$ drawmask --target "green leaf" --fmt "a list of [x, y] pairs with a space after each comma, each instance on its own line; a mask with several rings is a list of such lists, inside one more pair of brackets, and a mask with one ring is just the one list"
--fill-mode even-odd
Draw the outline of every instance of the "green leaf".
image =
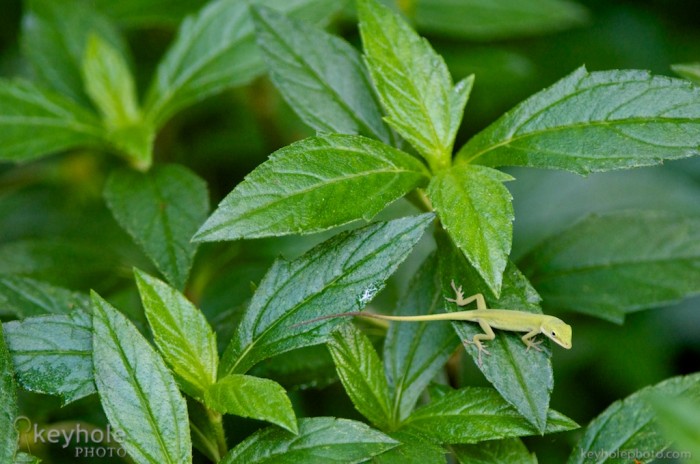
[[495, 295], [499, 295], [501, 291], [503, 272], [507, 264], [512, 242], [512, 223], [514, 216], [510, 193], [502, 183], [512, 180], [511, 176], [487, 167], [472, 165], [457, 165], [433, 177], [428, 190], [428, 195], [441, 221], [443, 228], [447, 231], [454, 242], [481, 276]]
[[358, 14], [360, 22], [360, 30], [368, 67], [381, 101], [388, 114], [387, 122], [422, 154], [434, 171], [449, 166], [454, 140], [473, 81], [473, 77], [467, 78], [455, 87], [444, 60], [431, 47], [428, 42], [417, 35], [406, 22], [390, 9], [373, 0], [359, 0], [358, 5]]
[[[569, 457], [568, 463], [572, 464], [596, 461], [595, 463], [620, 462], [616, 455], [621, 452], [631, 452], [637, 450], [654, 455], [667, 449], [671, 443], [662, 434], [653, 409], [649, 403], [652, 398], [659, 397], [674, 398], [681, 397], [694, 402], [700, 401], [700, 373], [687, 376], [671, 378], [654, 386], [645, 388], [620, 401], [615, 402], [590, 423]], [[649, 457], [642, 457], [642, 462], [649, 462]]]
[[233, 374], [222, 378], [207, 390], [205, 400], [207, 406], [219, 412], [271, 422], [295, 434], [298, 433], [297, 421], [290, 401], [283, 387], [272, 380], [245, 375]]
[[118, 127], [136, 123], [140, 118], [140, 111], [133, 77], [123, 55], [98, 36], [93, 34], [88, 39], [82, 63], [82, 72], [86, 91], [95, 105], [101, 113], [107, 126]]
[[558, 0], [531, 0], [524, 2], [517, 0], [459, 0], [421, 0], [415, 2], [412, 11], [409, 11], [419, 29], [460, 39], [480, 40], [484, 41], [542, 34], [563, 30], [584, 23], [588, 17], [587, 11], [581, 6], [573, 2]]
[[382, 120], [382, 112], [367, 72], [358, 52], [344, 40], [305, 23], [292, 20], [267, 8], [252, 8], [253, 16], [257, 33], [257, 40], [265, 58], [272, 81], [290, 105], [305, 123], [317, 131], [331, 133], [360, 134], [378, 139], [390, 144], [394, 141], [391, 132]]
[[85, 295], [48, 284], [48, 283], [28, 278], [15, 276], [0, 277], [0, 306], [3, 312], [11, 313], [21, 319], [49, 314], [68, 314], [77, 309], [89, 311], [90, 307], [89, 298]]
[[547, 426], [545, 430], [539, 430], [526, 420], [493, 389], [480, 387], [466, 387], [449, 393], [425, 406], [416, 409], [405, 424], [407, 430], [422, 434], [438, 443], [451, 444], [461, 444], [476, 443], [481, 441], [564, 431], [578, 427], [572, 420], [553, 410], [547, 414]]
[[692, 63], [675, 64], [671, 66], [672, 70], [677, 74], [697, 84], [700, 84], [700, 63], [696, 62]]
[[112, 24], [108, 18], [92, 8], [92, 2], [73, 0], [30, 0], [26, 2], [27, 8], [22, 25], [22, 47], [24, 55], [30, 60], [33, 72], [39, 83], [60, 93], [85, 107], [89, 107], [92, 103], [85, 92], [81, 71], [86, 45], [90, 36], [96, 34], [106, 43], [123, 56], [128, 56], [126, 43], [116, 27]]
[[171, 369], [181, 389], [193, 398], [202, 399], [206, 390], [217, 381], [218, 357], [216, 336], [203, 314], [179, 292], [166, 284], [138, 270], [135, 270], [136, 281], [145, 313], [154, 336], [156, 345]]
[[133, 78], [124, 57], [113, 47], [96, 35], [91, 35], [88, 41], [82, 64], [82, 70], [86, 91], [102, 115], [104, 123], [109, 133], [107, 137], [121, 150], [133, 160], [138, 167], [145, 168], [151, 165], [152, 151], [152, 144], [155, 134], [149, 124], [143, 121]]
[[194, 240], [204, 241], [229, 240], [321, 231], [359, 219], [369, 220], [390, 203], [426, 182], [428, 174], [422, 163], [408, 154], [371, 139], [349, 135], [332, 134], [308, 138], [283, 148], [272, 154], [269, 160], [258, 167], [221, 202], [217, 209], [196, 234]]
[[646, 308], [664, 306], [691, 295], [700, 293], [700, 216], [684, 215], [678, 213], [650, 211], [626, 211], [589, 216], [570, 227], [545, 240], [522, 259], [521, 266], [549, 306], [578, 311], [615, 322], [622, 323], [626, 314]]
[[0, 462], [7, 463], [12, 462], [18, 447], [18, 432], [15, 426], [15, 421], [18, 413], [17, 400], [17, 388], [14, 376], [14, 372], [12, 359], [3, 335], [4, 329], [3, 324], [0, 324]]
[[21, 321], [13, 321], [4, 324], [5, 336], [15, 366], [17, 378], [21, 386], [28, 391], [60, 396], [64, 405], [94, 393], [92, 347], [92, 323], [90, 314], [77, 310], [69, 314], [53, 315], [27, 318]]
[[362, 423], [350, 420], [327, 417], [299, 419], [299, 431], [296, 435], [276, 427], [269, 427], [255, 433], [239, 444], [224, 457], [220, 464], [244, 463], [249, 464], [293, 464], [300, 463], [315, 464], [336, 463], [341, 464], [358, 463], [377, 455], [396, 446], [396, 441]]
[[381, 429], [394, 429], [390, 411], [388, 387], [382, 364], [377, 353], [368, 338], [358, 329], [349, 323], [333, 333], [328, 343], [328, 349], [335, 363], [338, 375], [348, 395], [358, 411], [366, 417], [372, 424]]
[[105, 414], [116, 431], [120, 431], [124, 438], [121, 445], [136, 462], [157, 464], [172, 463], [188, 463], [192, 461], [190, 435], [186, 403], [166, 365], [131, 322], [97, 294], [93, 293], [94, 319], [93, 354], [95, 380]]
[[170, 283], [179, 289], [184, 288], [197, 248], [190, 240], [197, 228], [205, 219], [209, 206], [206, 184], [200, 178], [183, 166], [175, 165], [161, 166], [146, 173], [140, 173], [125, 169], [114, 172], [109, 178], [105, 187], [104, 195], [108, 205], [117, 221], [134, 239]]
[[385, 281], [408, 255], [434, 218], [432, 213], [369, 225], [357, 230], [342, 233], [319, 245], [294, 261], [277, 260], [262, 280], [238, 327], [234, 337], [224, 353], [219, 376], [234, 373], [244, 373], [259, 361], [293, 349], [325, 342], [330, 331], [343, 321], [336, 319], [308, 322], [320, 316], [361, 310], [383, 288]]
[[[177, 111], [224, 89], [245, 84], [264, 71], [264, 64], [255, 43], [253, 26], [249, 11], [249, 3], [238, 0], [218, 0], [207, 4], [203, 9], [183, 21], [174, 42], [159, 65], [146, 98], [145, 112], [156, 128], [160, 127]], [[268, 5], [286, 14], [303, 16], [318, 21], [326, 18], [342, 6], [342, 2], [326, 0], [256, 0], [252, 4]]]
[[[442, 368], [459, 343], [450, 323], [442, 321], [416, 323], [391, 323], [384, 344], [384, 365], [391, 393], [391, 416], [394, 423], [399, 424], [410, 415], [420, 396], [431, 381]], [[407, 292], [398, 302], [395, 315], [409, 316], [444, 312], [444, 301], [442, 293], [442, 281], [438, 265], [437, 253], [433, 253], [423, 263], [407, 287]]]
[[652, 165], [667, 159], [683, 158], [697, 155], [700, 136], [700, 89], [687, 81], [660, 76], [653, 76], [644, 71], [607, 71], [590, 73], [582, 66], [570, 75], [519, 104], [490, 126], [472, 138], [458, 153], [458, 160], [465, 163], [477, 163], [491, 166], [514, 165], [568, 170], [581, 174], [592, 172]]
[[[550, 358], [551, 354], [548, 341], [542, 344], [543, 351], [527, 350], [521, 339], [522, 333], [503, 331], [497, 331], [495, 339], [488, 344], [489, 355], [483, 355], [481, 364], [478, 363], [478, 351], [472, 344], [464, 348], [473, 358], [484, 375], [502, 396], [510, 404], [542, 434], [545, 430], [550, 397], [553, 386], [553, 372]], [[441, 259], [440, 265], [443, 282], [443, 295], [453, 298], [455, 293], [451, 288], [451, 282], [463, 287], [467, 295], [478, 293], [482, 293], [489, 308], [497, 308], [540, 313], [539, 296], [527, 280], [513, 264], [509, 263], [504, 274], [503, 290], [499, 299], [494, 298], [484, 282], [445, 235], [441, 233], [438, 237], [438, 247]], [[483, 332], [477, 324], [461, 322], [452, 322], [453, 326], [461, 340], [472, 340], [473, 336]], [[465, 310], [449, 302], [446, 306], [448, 311]]]
[[537, 459], [534, 453], [530, 453], [529, 451], [520, 439], [503, 439], [501, 440], [486, 441], [473, 445], [461, 445], [453, 446], [452, 449], [458, 460], [462, 464], [499, 464], [503, 463], [516, 464], [537, 464]]
[[664, 396], [652, 398], [651, 404], [656, 415], [656, 419], [660, 425], [665, 436], [674, 442], [673, 447], [680, 452], [687, 454], [686, 458], [696, 457], [694, 462], [697, 462], [700, 455], [700, 402], [696, 397], [694, 401], [683, 398], [668, 398]]
[[26, 161], [80, 146], [89, 146], [100, 145], [103, 131], [98, 120], [89, 112], [66, 98], [28, 82], [0, 80], [0, 148], [0, 160], [13, 161]]
[[391, 437], [400, 441], [400, 445], [373, 458], [371, 462], [374, 464], [446, 464], [446, 450], [440, 446], [427, 441], [418, 435], [403, 431], [397, 431], [390, 434]]

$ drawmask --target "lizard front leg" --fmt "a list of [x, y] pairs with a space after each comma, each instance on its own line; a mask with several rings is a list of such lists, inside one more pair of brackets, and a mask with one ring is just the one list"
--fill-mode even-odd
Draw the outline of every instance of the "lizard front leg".
[[529, 351], [530, 347], [538, 351], [543, 351], [539, 346], [542, 342], [542, 340], [537, 341], [533, 341], [532, 338], [536, 336], [540, 333], [540, 328], [534, 329], [520, 338], [527, 347], [526, 351]]
[[480, 292], [469, 297], [465, 298], [463, 293], [462, 286], [457, 288], [453, 279], [451, 282], [451, 286], [455, 294], [456, 298], [446, 298], [446, 301], [457, 303], [456, 304], [461, 307], [464, 306], [476, 300], [477, 305], [477, 309], [482, 310], [488, 309], [484, 297]]

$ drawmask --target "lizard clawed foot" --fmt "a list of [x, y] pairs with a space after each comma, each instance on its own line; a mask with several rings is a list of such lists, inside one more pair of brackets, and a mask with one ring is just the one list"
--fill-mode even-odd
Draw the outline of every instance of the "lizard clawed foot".
[[476, 345], [478, 352], [478, 363], [479, 367], [482, 367], [482, 353], [485, 353], [486, 355], [490, 355], [490, 353], [486, 348], [484, 344], [478, 341], [473, 341], [466, 339], [462, 341], [464, 342], [463, 343], [466, 347], [472, 344]]
[[451, 286], [455, 293], [456, 297], [457, 298], [446, 298], [446, 301], [453, 302], [460, 306], [464, 305], [465, 301], [464, 294], [463, 295], [462, 285], [457, 288], [453, 279], [451, 282]]
[[526, 351], [529, 351], [530, 347], [537, 351], [542, 351], [542, 348], [538, 346], [544, 341], [542, 340], [535, 341], [529, 340], [525, 342], [526, 348], [527, 346]]

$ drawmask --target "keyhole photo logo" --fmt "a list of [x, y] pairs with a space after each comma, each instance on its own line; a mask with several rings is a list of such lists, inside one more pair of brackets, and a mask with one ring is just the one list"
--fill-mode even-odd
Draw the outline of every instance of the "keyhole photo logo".
[[71, 422], [55, 423], [47, 426], [34, 422], [26, 416], [18, 416], [13, 423], [18, 435], [18, 447], [26, 449], [30, 454], [34, 450], [47, 447], [59, 447], [69, 452], [73, 458], [102, 458], [125, 457], [128, 453], [120, 446], [124, 439], [124, 433], [114, 429], [108, 424], [104, 429], [80, 422]]

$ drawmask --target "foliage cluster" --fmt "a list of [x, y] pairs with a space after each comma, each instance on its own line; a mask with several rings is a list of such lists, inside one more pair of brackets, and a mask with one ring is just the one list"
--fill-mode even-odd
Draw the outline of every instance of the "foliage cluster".
[[[599, 33], [591, 24], [644, 23], [633, 11], [556, 0], [381, 1], [289, 0], [139, 1], [27, 0], [21, 8], [20, 53], [3, 52], [0, 68], [14, 77], [0, 79], [0, 209], [3, 229], [0, 244], [0, 463], [73, 462], [76, 446], [50, 447], [22, 426], [22, 417], [45, 428], [112, 427], [125, 435], [120, 445], [135, 463], [246, 462], [501, 463], [567, 459], [569, 463], [624, 461], [632, 450], [640, 463], [674, 450], [700, 458], [700, 365], [675, 371], [667, 363], [686, 351], [698, 355], [697, 312], [666, 309], [637, 315], [642, 309], [663, 308], [700, 293], [700, 168], [700, 64], [675, 65], [679, 78], [622, 68], [646, 66], [613, 60], [612, 70], [590, 71], [580, 63], [547, 76], [518, 45], [557, 54], [550, 33], [570, 48]], [[559, 315], [574, 326], [574, 352], [557, 354], [547, 341], [541, 351], [527, 350], [517, 333], [499, 332], [481, 363], [475, 346], [461, 344], [482, 330], [476, 324], [441, 322], [384, 325], [320, 317], [367, 309], [412, 315], [454, 311], [452, 280], [469, 294], [482, 293], [490, 307]], [[627, 385], [603, 385], [606, 407], [591, 403], [591, 382], [577, 382], [589, 368], [601, 379], [615, 370], [629, 376]], [[558, 432], [554, 450], [534, 438]], [[441, 53], [415, 30], [433, 37]], [[223, 199], [212, 212], [209, 198]], [[640, 171], [594, 174], [640, 167]]]

